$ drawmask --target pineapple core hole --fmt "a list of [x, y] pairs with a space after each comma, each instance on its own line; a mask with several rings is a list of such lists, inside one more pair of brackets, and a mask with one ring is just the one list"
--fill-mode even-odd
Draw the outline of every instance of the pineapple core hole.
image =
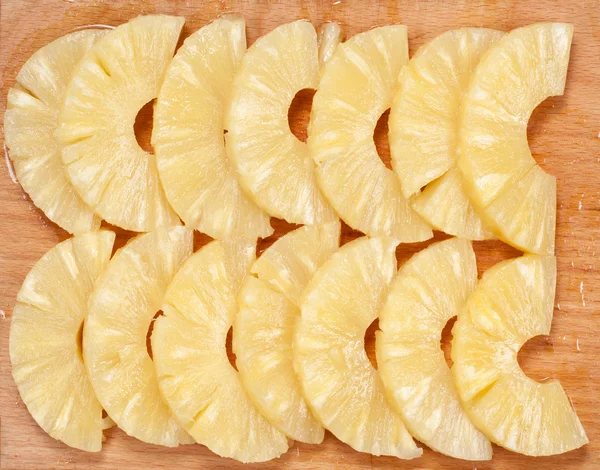
[[388, 108], [380, 117], [375, 127], [374, 131], [373, 138], [378, 155], [386, 167], [391, 170], [391, 159], [390, 148], [388, 138], [388, 122], [390, 110]]
[[549, 127], [555, 129], [563, 125], [564, 112], [552, 108], [559, 107], [564, 100], [562, 96], [548, 97], [533, 110], [528, 122], [527, 131], [527, 138], [529, 147], [532, 155], [540, 167], [546, 171], [548, 169], [546, 159], [554, 150], [556, 146], [556, 137], [554, 133], [548, 131]]
[[150, 322], [147, 333], [146, 338], [146, 343], [148, 355], [149, 355], [152, 360], [153, 356], [151, 342], [151, 338], [155, 322], [155, 321], [158, 317], [163, 315], [163, 314], [162, 310], [159, 310], [154, 316]]
[[76, 339], [77, 349], [79, 357], [83, 363], [83, 348], [82, 344], [83, 338], [83, 332], [84, 322], [82, 321], [76, 335]]
[[524, 373], [530, 378], [538, 382], [542, 382], [554, 376], [551, 371], [556, 369], [557, 359], [555, 356], [554, 344], [552, 340], [549, 336], [541, 335], [543, 336], [536, 336], [528, 340], [520, 349], [517, 356], [517, 360]]
[[146, 153], [153, 153], [153, 149], [151, 145], [151, 139], [153, 123], [153, 113], [155, 100], [153, 99], [143, 106], [138, 113], [134, 122], [134, 133], [138, 144]]
[[307, 138], [307, 130], [310, 117], [311, 108], [315, 90], [306, 88], [299, 91], [294, 97], [290, 105], [288, 112], [288, 122], [290, 130], [297, 139], [302, 142], [306, 142]]
[[364, 346], [366, 354], [373, 367], [377, 370], [376, 347], [376, 337], [375, 333], [379, 330], [378, 318], [376, 318], [367, 329], [365, 333], [364, 340]]
[[236, 366], [236, 357], [233, 351], [232, 344], [232, 329], [231, 326], [227, 333], [226, 340], [226, 351], [229, 361], [231, 365], [236, 371], [238, 370]]
[[444, 354], [444, 357], [449, 368], [451, 368], [453, 364], [451, 357], [451, 349], [452, 333], [452, 329], [456, 320], [456, 316], [449, 319], [442, 331], [441, 338], [440, 347]]

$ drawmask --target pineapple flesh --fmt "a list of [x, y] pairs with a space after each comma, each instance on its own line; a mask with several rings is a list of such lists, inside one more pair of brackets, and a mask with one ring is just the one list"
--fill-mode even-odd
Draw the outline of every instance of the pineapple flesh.
[[89, 300], [83, 335], [83, 353], [86, 367], [97, 397], [111, 419], [127, 434], [145, 442], [172, 447], [193, 441], [176, 422], [161, 396], [153, 363], [147, 348], [147, 334], [153, 318], [161, 308], [166, 289], [183, 260], [192, 253], [193, 233], [191, 229], [179, 226], [159, 229], [136, 237], [116, 253], [99, 279]]
[[549, 334], [552, 320], [556, 280], [556, 259], [552, 256], [527, 255], [500, 263], [486, 272], [461, 312], [453, 329], [452, 358], [454, 362], [452, 369], [457, 389], [467, 413], [475, 425], [492, 441], [510, 450], [532, 456], [541, 456], [558, 454], [581, 447], [588, 442], [585, 432], [563, 389], [557, 380], [536, 382], [525, 375], [517, 361], [518, 351], [527, 340], [535, 336]]
[[59, 38], [39, 50], [28, 59], [16, 77], [16, 83], [8, 92], [7, 107], [4, 117], [4, 128], [5, 142], [19, 182], [37, 207], [41, 209], [48, 218], [68, 232], [76, 234], [98, 229], [100, 225], [100, 219], [80, 197], [66, 175], [59, 148], [54, 132], [58, 126], [58, 113], [70, 79], [77, 64], [98, 39], [104, 36], [108, 31], [90, 29], [74, 32]]
[[401, 68], [408, 62], [408, 46], [406, 26], [395, 25], [376, 28], [357, 35], [339, 45], [326, 65], [313, 101], [307, 141], [311, 156], [316, 164], [317, 181], [321, 190], [337, 213], [349, 226], [370, 236], [388, 236], [403, 242], [413, 242], [425, 240], [432, 236], [431, 228], [411, 209], [409, 201], [402, 195], [398, 178], [384, 164], [378, 155], [373, 138], [373, 134], [379, 118], [391, 105]]
[[154, 147], [159, 175], [168, 200], [185, 224], [218, 239], [241, 235], [249, 238], [266, 237], [272, 233], [268, 216], [251, 201], [241, 189], [234, 169], [228, 159], [224, 142], [224, 114], [229, 102], [233, 76], [246, 49], [245, 23], [242, 17], [237, 15], [225, 15], [199, 30], [185, 40], [168, 69], [156, 102], [152, 142]]
[[294, 365], [306, 400], [315, 417], [339, 439], [358, 451], [409, 459], [420, 456], [423, 452], [415, 444], [400, 418], [388, 404], [380, 378], [368, 359], [364, 347], [364, 334], [383, 307], [391, 281], [396, 273], [395, 240], [387, 238], [371, 238], [363, 237], [343, 246], [322, 265], [309, 283], [302, 297], [301, 314], [296, 323], [293, 346]]
[[464, 28], [446, 32], [420, 48], [401, 73], [400, 83], [391, 108], [389, 122], [389, 136], [392, 165], [400, 181], [403, 194], [406, 198], [413, 197], [413, 209], [425, 220], [437, 229], [458, 237], [479, 240], [493, 237], [474, 210], [463, 188], [456, 166], [457, 116], [462, 97], [468, 87], [471, 75], [482, 56], [492, 44], [500, 39], [504, 33], [490, 29], [478, 28]]
[[177, 420], [194, 439], [219, 455], [245, 462], [263, 462], [278, 457], [288, 449], [287, 437], [270, 424], [258, 411], [246, 394], [238, 373], [229, 362], [226, 350], [226, 337], [237, 313], [237, 293], [254, 258], [255, 246], [243, 240], [213, 241], [194, 254], [182, 267], [173, 280], [165, 296], [163, 309], [164, 315], [157, 319], [152, 337], [155, 365], [161, 392]]
[[40, 259], [28, 274], [18, 294], [11, 322], [9, 345], [13, 376], [23, 401], [36, 422], [52, 437], [72, 447], [88, 451], [100, 451], [102, 444], [102, 407], [96, 398], [85, 368], [78, 339], [86, 311], [86, 303], [96, 280], [104, 270], [111, 255], [115, 234], [109, 231], [99, 231], [75, 236], [57, 245]]
[[295, 322], [300, 314], [299, 305], [301, 293], [316, 271], [339, 246], [340, 232], [339, 221], [321, 226], [304, 226], [289, 233], [278, 240], [260, 256], [251, 269], [251, 275], [246, 277], [238, 295], [239, 308], [233, 328], [233, 349], [236, 355], [236, 363], [243, 384], [249, 396], [260, 412], [278, 429], [294, 440], [311, 443], [321, 443], [324, 437], [323, 428], [310, 412], [303, 397], [298, 380], [293, 370], [292, 344]]
[[[306, 143], [299, 141], [289, 129], [288, 111], [293, 98], [300, 90], [317, 88], [320, 72], [317, 34], [311, 22], [299, 20], [278, 27], [255, 42], [244, 56], [234, 78], [229, 109], [226, 115], [227, 141], [230, 159], [238, 173], [241, 184], [256, 203], [270, 215], [295, 224], [317, 224], [336, 220], [336, 216], [320, 192], [315, 181], [314, 164], [310, 157]], [[332, 49], [331, 42], [335, 35], [327, 35], [327, 48]]]
[[65, 95], [63, 106], [59, 114], [59, 125], [56, 135], [62, 148], [62, 158], [71, 182], [85, 202], [109, 223], [127, 230], [140, 232], [149, 231], [157, 227], [178, 224], [179, 220], [169, 205], [160, 183], [154, 155], [144, 151], [137, 142], [133, 128], [137, 113], [145, 104], [157, 97], [165, 72], [171, 60], [184, 22], [184, 18], [160, 15], [138, 17], [116, 28], [97, 41], [76, 68]]
[[549, 96], [563, 95], [565, 85], [573, 28], [571, 24], [555, 23], [539, 23], [511, 31], [492, 46], [480, 61], [463, 101], [459, 115], [458, 164], [463, 176], [463, 185], [477, 211], [491, 229], [505, 242], [523, 251], [545, 255], [554, 253], [556, 209], [556, 179], [537, 166], [527, 143], [527, 126], [531, 113], [538, 104]]
[[432, 449], [455, 458], [470, 460], [490, 460], [492, 456], [491, 443], [472, 424], [463, 409], [453, 381], [452, 375], [440, 346], [442, 331], [448, 321], [458, 313], [475, 287], [477, 280], [477, 270], [475, 256], [470, 242], [454, 238], [437, 243], [418, 253], [402, 266], [393, 282], [385, 305], [380, 315], [377, 337], [377, 360], [379, 373], [393, 408], [399, 413], [411, 434]]

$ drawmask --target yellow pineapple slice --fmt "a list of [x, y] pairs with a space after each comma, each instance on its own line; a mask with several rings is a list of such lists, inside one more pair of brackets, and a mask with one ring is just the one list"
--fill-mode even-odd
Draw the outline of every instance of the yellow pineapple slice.
[[234, 170], [228, 160], [223, 138], [225, 109], [228, 105], [234, 73], [246, 49], [245, 23], [242, 17], [235, 15], [226, 15], [214, 21], [187, 38], [175, 56], [168, 69], [156, 103], [152, 141], [155, 151], [159, 175], [169, 201], [184, 223], [214, 238], [221, 239], [241, 234], [249, 238], [266, 237], [272, 233], [268, 218], [245, 194], [240, 187]]
[[102, 407], [96, 398], [83, 363], [81, 351], [80, 335], [88, 298], [96, 280], [103, 271], [111, 255], [115, 234], [108, 231], [99, 231], [75, 236], [55, 246], [37, 262], [27, 276], [18, 294], [12, 317], [9, 342], [12, 373], [24, 403], [38, 424], [52, 437], [72, 447], [88, 451], [100, 451], [102, 444]]
[[[435, 228], [450, 234], [469, 239], [482, 239], [494, 236], [484, 226], [465, 193], [456, 170], [457, 115], [463, 94], [467, 90], [470, 78], [481, 57], [493, 43], [500, 39], [504, 33], [485, 28], [464, 28], [449, 31], [437, 37], [419, 49], [402, 72], [399, 86], [390, 112], [389, 125], [390, 149], [393, 167], [400, 181], [403, 194], [406, 198], [416, 196], [412, 208]], [[419, 192], [425, 186], [424, 193]]]
[[275, 428], [260, 414], [246, 394], [238, 373], [229, 362], [226, 350], [226, 337], [236, 315], [238, 290], [254, 258], [254, 245], [238, 240], [225, 242], [215, 241], [208, 244], [193, 255], [182, 267], [173, 280], [165, 296], [163, 310], [165, 315], [157, 319], [152, 336], [152, 346], [160, 389], [175, 417], [194, 439], [219, 455], [245, 462], [262, 462], [278, 457], [288, 449], [287, 437]]
[[233, 349], [236, 355], [236, 364], [247, 393], [260, 412], [278, 429], [294, 440], [312, 443], [321, 443], [324, 436], [323, 428], [310, 412], [302, 395], [299, 383], [293, 368], [292, 347], [293, 331], [296, 320], [300, 314], [299, 305], [301, 293], [316, 271], [339, 246], [340, 224], [336, 222], [321, 226], [304, 226], [289, 233], [278, 240], [260, 256], [251, 269], [252, 276], [247, 276], [238, 295], [239, 308], [234, 325], [234, 335]]
[[172, 58], [184, 20], [184, 18], [160, 15], [138, 16], [112, 30], [97, 42], [77, 66], [67, 89], [62, 109], [59, 115], [59, 127], [56, 134], [62, 147], [62, 159], [66, 167], [70, 180], [84, 201], [109, 223], [133, 231], [149, 231], [157, 227], [176, 224], [179, 220], [168, 204], [159, 179], [154, 155], [144, 152], [137, 142], [133, 127], [138, 110], [157, 96], [167, 68]]
[[418, 196], [413, 197], [412, 204], [413, 209], [424, 219], [437, 229], [444, 232], [457, 235], [470, 240], [483, 240], [496, 238], [494, 234], [484, 223], [473, 207], [463, 188], [462, 177], [459, 170], [455, 167], [449, 170], [442, 176], [428, 184]]
[[57, 141], [53, 134], [58, 125], [58, 113], [68, 84], [76, 65], [97, 40], [106, 34], [106, 30], [89, 29], [75, 32], [59, 38], [34, 53], [25, 63], [16, 77], [16, 83], [8, 92], [7, 107], [4, 117], [4, 128], [5, 142], [19, 182], [37, 207], [41, 209], [48, 218], [67, 231], [75, 234], [97, 229], [101, 221], [80, 197], [66, 175]]
[[525, 375], [517, 361], [518, 351], [527, 340], [535, 336], [549, 334], [552, 320], [556, 280], [556, 259], [552, 256], [528, 255], [500, 263], [486, 272], [461, 313], [453, 329], [452, 356], [454, 363], [452, 368], [457, 389], [467, 413], [476, 426], [492, 441], [510, 450], [532, 456], [554, 455], [581, 447], [588, 442], [585, 432], [563, 389], [557, 380], [536, 382]]
[[486, 223], [502, 240], [523, 251], [540, 254], [552, 254], [554, 250], [556, 206], [556, 179], [537, 167], [527, 142], [527, 127], [529, 118], [534, 108], [549, 96], [561, 95], [564, 91], [573, 29], [572, 25], [560, 23], [540, 23], [514, 30], [495, 43], [480, 61], [463, 101], [459, 118], [458, 161], [463, 177], [464, 187], [476, 209]]
[[325, 66], [318, 90], [314, 96], [308, 133], [308, 147], [317, 167], [316, 173], [319, 186], [330, 203], [344, 221], [353, 228], [371, 236], [389, 236], [402, 242], [422, 241], [433, 236], [430, 227], [412, 210], [408, 201], [401, 193], [399, 181], [391, 170], [387, 168], [378, 156], [373, 137], [375, 127], [380, 116], [390, 107], [400, 71], [408, 59], [408, 44], [406, 27], [397, 25], [376, 28], [353, 37], [344, 43], [339, 44], [331, 58]]
[[342, 247], [321, 266], [309, 283], [302, 297], [300, 318], [298, 318], [294, 335], [293, 350], [294, 365], [307, 402], [315, 417], [339, 439], [359, 451], [379, 455], [390, 455], [408, 459], [420, 456], [422, 452], [415, 444], [400, 418], [388, 404], [380, 378], [368, 359], [364, 347], [364, 336], [367, 329], [378, 316], [385, 303], [389, 286], [396, 272], [395, 250], [397, 242], [388, 238], [369, 238], [363, 237]]
[[148, 331], [154, 316], [160, 311], [166, 289], [182, 262], [192, 252], [193, 230], [181, 227], [161, 228], [134, 238], [115, 254], [96, 284], [94, 291], [90, 297], [83, 335], [83, 351], [86, 367], [98, 399], [112, 420], [128, 434], [148, 443], [173, 447], [191, 440], [174, 420], [160, 394], [152, 359], [149, 354], [146, 341]]
[[401, 267], [390, 289], [389, 296], [380, 316], [377, 337], [377, 361], [379, 373], [391, 403], [394, 408], [401, 416], [411, 434], [434, 450], [453, 457], [469, 460], [489, 460], [492, 456], [491, 444], [472, 424], [462, 408], [453, 380], [452, 375], [440, 346], [442, 331], [449, 319], [456, 316], [475, 287], [477, 280], [476, 260], [470, 242], [454, 238], [433, 245], [415, 255]]
[[[255, 42], [244, 56], [234, 78], [230, 106], [226, 115], [227, 141], [229, 156], [237, 171], [242, 185], [255, 202], [270, 215], [296, 224], [316, 224], [335, 220], [335, 214], [321, 194], [315, 181], [314, 168], [306, 143], [299, 141], [289, 129], [288, 111], [293, 98], [300, 90], [317, 88], [319, 77], [319, 52], [316, 30], [309, 21], [299, 20], [278, 27]], [[331, 39], [328, 35], [327, 47], [331, 49]]]

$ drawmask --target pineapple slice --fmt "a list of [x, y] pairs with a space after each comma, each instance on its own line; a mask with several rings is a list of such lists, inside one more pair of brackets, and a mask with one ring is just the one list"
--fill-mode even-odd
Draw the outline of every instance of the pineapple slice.
[[228, 160], [223, 138], [225, 109], [229, 102], [229, 96], [234, 73], [246, 49], [245, 23], [242, 17], [235, 15], [225, 15], [199, 30], [187, 39], [177, 53], [168, 69], [156, 103], [152, 141], [155, 151], [159, 175], [169, 201], [185, 224], [218, 239], [222, 239], [241, 234], [249, 238], [266, 237], [273, 232], [268, 218], [245, 194], [240, 188], [235, 171]]
[[145, 104], [156, 97], [173, 54], [184, 22], [184, 18], [159, 15], [138, 17], [114, 29], [98, 41], [77, 66], [66, 92], [56, 135], [62, 147], [62, 158], [71, 181], [85, 202], [109, 223], [131, 231], [149, 231], [156, 227], [177, 224], [179, 220], [168, 204], [159, 180], [154, 156], [142, 150], [136, 140], [133, 128], [137, 113]]
[[449, 170], [442, 176], [428, 184], [419, 195], [412, 198], [412, 207], [422, 218], [430, 223], [438, 230], [470, 240], [477, 240], [496, 239], [495, 235], [484, 223], [473, 207], [463, 188], [462, 176], [455, 166]]
[[500, 263], [486, 272], [461, 313], [453, 329], [452, 356], [455, 382], [465, 410], [477, 427], [494, 442], [510, 450], [533, 456], [554, 455], [581, 447], [588, 442], [585, 432], [563, 389], [558, 381], [552, 380], [539, 383], [527, 377], [520, 368], [517, 359], [518, 351], [527, 340], [537, 335], [549, 335], [552, 319], [556, 280], [556, 259], [552, 256], [528, 255]]
[[383, 386], [364, 349], [364, 335], [370, 324], [376, 319], [384, 304], [390, 283], [396, 272], [395, 243], [393, 239], [363, 237], [343, 246], [322, 265], [309, 283], [302, 297], [301, 314], [296, 323], [293, 346], [294, 365], [309, 407], [318, 420], [339, 439], [359, 451], [379, 455], [390, 455], [408, 459], [419, 457], [423, 453], [415, 444], [398, 415], [391, 408], [385, 396]]
[[402, 267], [393, 283], [386, 303], [380, 315], [379, 326], [381, 331], [377, 332], [377, 360], [379, 373], [391, 403], [394, 408], [401, 416], [411, 434], [434, 450], [453, 457], [470, 460], [489, 460], [492, 456], [491, 444], [472, 424], [463, 410], [440, 344], [442, 331], [448, 320], [457, 315], [476, 285], [477, 275], [475, 255], [470, 242], [454, 238], [434, 244], [415, 255]]
[[305, 226], [287, 234], [268, 248], [254, 264], [250, 272], [255, 275], [246, 277], [238, 296], [239, 308], [234, 325], [234, 338], [233, 349], [236, 355], [236, 364], [247, 393], [260, 412], [278, 429], [294, 440], [311, 443], [321, 443], [324, 436], [323, 428], [310, 412], [302, 395], [297, 377], [294, 372], [292, 360], [292, 341], [295, 322], [300, 313], [299, 306], [301, 293], [318, 268], [339, 247], [340, 231], [339, 221], [321, 226]]
[[527, 124], [532, 111], [542, 101], [549, 96], [561, 95], [564, 91], [573, 29], [572, 25], [559, 23], [540, 23], [514, 30], [493, 45], [482, 59], [474, 74], [468, 91], [464, 97], [459, 118], [458, 161], [463, 177], [464, 186], [478, 212], [491, 229], [505, 242], [523, 251], [540, 254], [552, 254], [554, 250], [556, 208], [556, 179], [538, 168], [527, 143]]
[[66, 175], [57, 141], [53, 134], [58, 125], [58, 113], [69, 81], [76, 65], [97, 40], [106, 34], [106, 30], [89, 29], [75, 32], [57, 39], [39, 50], [28, 59], [16, 77], [16, 85], [9, 90], [7, 100], [7, 109], [4, 116], [4, 126], [5, 142], [19, 182], [37, 207], [41, 209], [48, 218], [70, 233], [83, 233], [100, 228], [100, 220], [79, 196]]
[[[412, 208], [435, 228], [455, 236], [478, 240], [493, 237], [492, 232], [486, 229], [464, 192], [456, 166], [457, 115], [462, 96], [468, 87], [470, 77], [481, 57], [492, 44], [501, 38], [504, 33], [485, 28], [465, 28], [446, 32], [423, 46], [402, 71], [400, 82], [390, 113], [389, 123], [390, 149], [393, 167], [400, 181], [403, 194], [406, 198], [416, 195]], [[423, 193], [418, 194], [423, 186], [427, 186]]]
[[160, 310], [165, 292], [179, 266], [192, 251], [193, 231], [182, 226], [159, 229], [132, 239], [127, 245], [116, 253], [99, 279], [89, 300], [83, 335], [83, 352], [86, 366], [97, 397], [108, 414], [127, 434], [149, 443], [173, 447], [191, 440], [175, 421], [161, 397], [152, 360], [147, 349], [146, 336], [154, 316]]
[[[335, 220], [335, 214], [321, 194], [315, 181], [314, 166], [305, 143], [298, 140], [289, 129], [288, 110], [293, 98], [300, 90], [308, 88], [316, 89], [319, 79], [319, 50], [316, 31], [309, 21], [299, 20], [278, 27], [255, 42], [247, 51], [234, 78], [230, 106], [226, 115], [227, 141], [230, 159], [237, 171], [242, 185], [255, 202], [269, 214], [295, 224], [317, 224]], [[331, 49], [331, 36], [327, 35], [327, 48]]]
[[348, 225], [370, 236], [388, 236], [403, 242], [422, 241], [433, 236], [430, 227], [412, 210], [408, 201], [401, 193], [399, 181], [391, 170], [387, 169], [379, 157], [372, 137], [378, 120], [386, 109], [390, 107], [400, 70], [408, 59], [408, 44], [406, 27], [397, 25], [376, 28], [357, 35], [346, 42], [339, 44], [335, 52], [326, 65], [317, 91], [314, 97], [308, 133], [308, 147], [317, 167], [316, 171], [318, 184], [332, 206]]
[[156, 321], [152, 337], [155, 365], [161, 392], [176, 418], [195, 440], [219, 455], [245, 462], [262, 462], [278, 457], [288, 449], [287, 437], [275, 428], [259, 413], [245, 392], [238, 373], [230, 364], [226, 350], [226, 337], [237, 312], [237, 292], [254, 258], [254, 246], [238, 239], [225, 242], [213, 241], [194, 254], [182, 267], [173, 280], [165, 296], [163, 310], [165, 315]]
[[100, 451], [102, 444], [102, 407], [96, 398], [83, 363], [79, 339], [86, 309], [86, 302], [97, 278], [103, 271], [111, 255], [115, 234], [108, 231], [99, 231], [76, 236], [57, 245], [40, 259], [28, 274], [19, 292], [11, 323], [9, 344], [12, 373], [24, 403], [36, 421], [50, 436], [76, 448], [88, 451]]

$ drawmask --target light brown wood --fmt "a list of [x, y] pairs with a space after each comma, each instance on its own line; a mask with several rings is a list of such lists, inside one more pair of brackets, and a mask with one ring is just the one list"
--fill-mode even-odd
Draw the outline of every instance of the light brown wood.
[[[557, 234], [558, 284], [552, 332], [549, 338], [537, 338], [526, 345], [520, 356], [522, 365], [533, 378], [557, 377], [571, 398], [591, 441], [588, 446], [561, 456], [532, 459], [495, 447], [492, 463], [470, 463], [451, 459], [426, 449], [421, 459], [409, 462], [357, 453], [328, 434], [322, 446], [293, 444], [288, 453], [276, 461], [244, 468], [386, 468], [390, 467], [451, 469], [600, 468], [600, 340], [597, 333], [600, 329], [600, 230], [600, 11], [596, 0], [541, 0], [473, 2], [464, 1], [440, 2], [419, 0], [379, 2], [341, 0], [325, 2], [288, 0], [279, 1], [119, 0], [1, 0], [0, 67], [0, 112], [4, 112], [7, 92], [24, 61], [38, 48], [75, 28], [94, 24], [117, 25], [139, 14], [159, 12], [186, 16], [185, 37], [223, 12], [241, 12], [246, 18], [249, 44], [278, 25], [298, 18], [308, 18], [316, 25], [326, 20], [341, 22], [348, 36], [388, 22], [408, 25], [411, 52], [440, 33], [456, 27], [482, 26], [505, 30], [540, 21], [566, 21], [576, 25], [565, 96], [548, 99], [534, 113], [529, 128], [530, 144], [537, 161], [558, 179], [558, 211]], [[46, 219], [11, 178], [6, 165], [2, 163], [0, 173], [0, 403], [1, 468], [192, 468], [197, 469], [242, 468], [237, 462], [217, 457], [200, 444], [168, 449], [141, 443], [113, 427], [108, 433], [102, 453], [90, 454], [72, 449], [47, 436], [29, 415], [12, 380], [8, 352], [8, 341], [11, 313], [17, 292], [27, 272], [40, 257], [67, 234]], [[476, 247], [480, 272], [506, 257], [517, 256], [518, 252], [499, 242], [477, 242]], [[432, 242], [400, 246], [398, 256], [400, 261]], [[296, 128], [306, 122], [308, 103], [295, 105]], [[261, 243], [261, 249], [291, 228], [275, 220], [276, 235]], [[343, 241], [359, 236], [345, 227]], [[129, 235], [119, 230], [119, 245], [124, 243]], [[207, 237], [197, 236], [197, 247], [206, 242]], [[436, 233], [436, 241], [445, 237]]]

